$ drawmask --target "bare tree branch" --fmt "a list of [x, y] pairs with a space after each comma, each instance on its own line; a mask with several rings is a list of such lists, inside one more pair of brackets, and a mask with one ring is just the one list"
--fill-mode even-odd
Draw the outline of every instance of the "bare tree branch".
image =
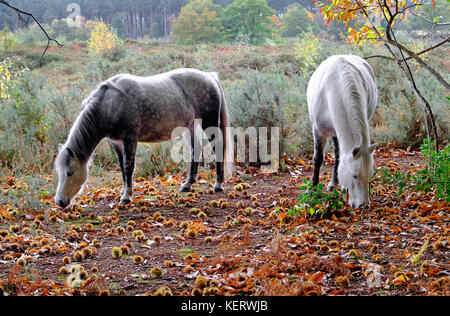
[[[34, 20], [38, 26], [45, 35], [47, 39], [47, 44], [45, 49], [39, 61], [39, 65], [42, 65], [42, 60], [44, 56], [49, 48], [51, 42], [55, 42], [58, 46], [58, 47], [62, 47], [63, 45], [56, 40], [49, 36], [47, 32], [37, 19], [36, 19], [32, 13], [22, 10], [12, 5], [6, 1], [4, 0], [0, 0], [0, 4], [3, 4], [8, 7], [15, 11], [18, 15], [19, 20], [23, 21], [24, 22], [24, 26], [28, 24], [30, 20], [30, 18]], [[25, 20], [22, 15], [24, 15], [28, 17], [28, 18], [25, 22]]]
[[[383, 36], [381, 35], [368, 13], [358, 0], [356, 2], [360, 8], [363, 13], [371, 24], [372, 28], [384, 44], [387, 49], [392, 56], [393, 60], [397, 61], [397, 63], [400, 68], [405, 74], [412, 88], [416, 95], [424, 104], [429, 116], [431, 120], [431, 125], [436, 146], [436, 153], [439, 149], [439, 141], [437, 133], [437, 129], [435, 124], [435, 120], [433, 112], [429, 103], [419, 90], [415, 82], [413, 75], [401, 48], [400, 47], [394, 36], [394, 41], [391, 37], [391, 32], [393, 33], [392, 27], [391, 27], [398, 12], [394, 13], [391, 11], [389, 7], [386, 7], [389, 17], [387, 16], [385, 11], [383, 10], [382, 11], [385, 19], [388, 23], [386, 35], [388, 41], [384, 40]], [[399, 59], [389, 45], [392, 45], [397, 47], [402, 57]], [[383, 9], [383, 5], [380, 1], [382, 0], [377, 0], [377, 2], [380, 6]], [[427, 134], [429, 134], [428, 130], [429, 128], [428, 123], [426, 124], [427, 130]], [[414, 55], [420, 59], [415, 53]], [[415, 59], [413, 55], [411, 55], [409, 55]], [[386, 1], [383, 2], [386, 4]], [[426, 120], [426, 114], [425, 117]]]
[[413, 11], [409, 11], [410, 13], [419, 18], [427, 22], [436, 26], [437, 27], [442, 26], [446, 26], [450, 25], [450, 22], [436, 22], [428, 19], [418, 14]]
[[[417, 53], [415, 54], [418, 56], [419, 56], [437, 48], [447, 43], [448, 42], [450, 42], [450, 36], [449, 36], [442, 41], [432, 46]], [[393, 61], [397, 61], [393, 58], [388, 56], [380, 55], [374, 55], [370, 56], [364, 57], [364, 59], [379, 58], [385, 59]], [[413, 58], [413, 57], [410, 56], [405, 59], [407, 61]], [[403, 62], [403, 60], [399, 61], [402, 62]]]

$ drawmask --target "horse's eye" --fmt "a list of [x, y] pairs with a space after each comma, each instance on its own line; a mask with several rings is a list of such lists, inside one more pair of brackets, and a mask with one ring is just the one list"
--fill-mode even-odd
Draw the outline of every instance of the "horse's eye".
[[69, 171], [68, 173], [67, 171], [67, 176], [70, 177], [75, 173], [73, 171]]
[[355, 175], [352, 177], [356, 180], [357, 180], [357, 176]]

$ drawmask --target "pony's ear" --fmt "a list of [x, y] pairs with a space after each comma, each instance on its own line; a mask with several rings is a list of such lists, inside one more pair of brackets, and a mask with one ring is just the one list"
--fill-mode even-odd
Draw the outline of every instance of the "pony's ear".
[[68, 153], [71, 158], [74, 158], [75, 156], [73, 152], [70, 148], [66, 148], [66, 149]]
[[378, 146], [378, 143], [374, 143], [376, 144], [372, 144], [370, 147], [369, 145], [369, 152], [372, 154]]
[[361, 148], [359, 147], [355, 147], [352, 153], [354, 158], [354, 159], [358, 159], [361, 155]]

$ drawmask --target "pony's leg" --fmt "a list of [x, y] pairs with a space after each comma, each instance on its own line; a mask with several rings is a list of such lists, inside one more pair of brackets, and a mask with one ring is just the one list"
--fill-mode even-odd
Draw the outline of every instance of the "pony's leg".
[[324, 146], [326, 142], [326, 137], [324, 137], [316, 130], [314, 130], [314, 149], [313, 166], [314, 164], [312, 180], [313, 186], [317, 186], [319, 182], [320, 169], [322, 165], [323, 161], [323, 154]]
[[[216, 137], [221, 134], [220, 128], [216, 126], [211, 126], [211, 125], [206, 128], [203, 126], [204, 130], [207, 130], [207, 134], [208, 140], [211, 144], [215, 155], [216, 161], [216, 182], [214, 186], [214, 192], [220, 192], [224, 191], [222, 185], [224, 181], [224, 153], [225, 149], [223, 145], [221, 155], [216, 146], [220, 145], [216, 141]], [[211, 134], [210, 128], [213, 127], [214, 129]], [[222, 135], [222, 144], [224, 140]]]
[[334, 150], [335, 154], [335, 161], [333, 174], [332, 179], [327, 188], [328, 191], [333, 191], [336, 185], [339, 184], [338, 175], [338, 170], [340, 159], [340, 152], [338, 139], [335, 135], [333, 138], [332, 136]]
[[188, 177], [185, 183], [181, 187], [179, 191], [182, 192], [190, 192], [192, 184], [196, 183], [201, 150], [201, 144], [196, 135], [195, 131], [195, 127], [190, 130], [190, 135], [184, 135], [186, 141], [189, 145], [191, 150], [190, 154], [191, 158], [189, 173]]
[[121, 203], [126, 204], [131, 203], [132, 199], [133, 191], [133, 176], [135, 165], [135, 160], [137, 144], [137, 139], [130, 138], [123, 141], [123, 150], [124, 156], [123, 154], [124, 176], [125, 181], [124, 184], [124, 191], [121, 198]]
[[108, 140], [108, 141], [115, 152], [117, 156], [120, 166], [122, 174], [123, 186], [121, 193], [122, 195], [125, 191], [125, 177], [123, 155], [123, 144], [118, 142], [113, 142], [115, 141]]

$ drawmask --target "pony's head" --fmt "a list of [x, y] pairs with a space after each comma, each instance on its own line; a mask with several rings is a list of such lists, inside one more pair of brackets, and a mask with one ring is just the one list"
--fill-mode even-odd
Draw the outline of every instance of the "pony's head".
[[349, 195], [349, 204], [353, 209], [369, 203], [369, 182], [373, 172], [373, 153], [377, 145], [376, 143], [367, 148], [363, 147], [355, 147], [352, 152], [344, 154], [341, 158], [338, 171], [339, 181], [342, 186], [346, 188]]
[[59, 207], [65, 208], [70, 205], [71, 201], [81, 189], [88, 177], [88, 168], [87, 163], [81, 162], [70, 148], [66, 147], [61, 147], [58, 155], [55, 161], [55, 168], [58, 178], [57, 192], [55, 198], [55, 202]]

